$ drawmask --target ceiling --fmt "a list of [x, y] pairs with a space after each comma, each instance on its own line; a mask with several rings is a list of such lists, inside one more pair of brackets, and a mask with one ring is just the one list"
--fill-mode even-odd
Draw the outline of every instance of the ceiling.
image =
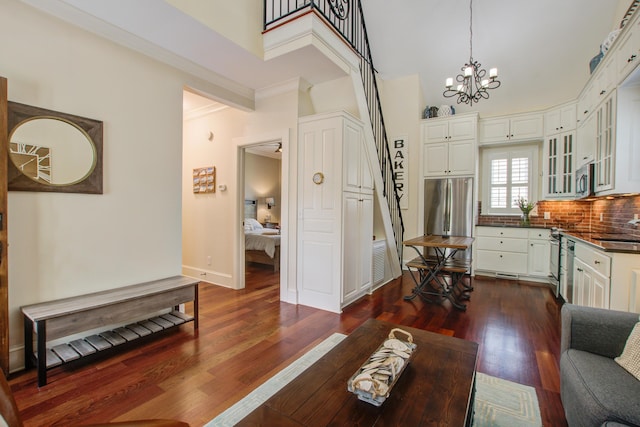
[[[486, 68], [498, 67], [502, 87], [491, 92], [490, 99], [480, 101], [473, 109], [486, 116], [546, 108], [576, 98], [589, 76], [589, 60], [598, 53], [600, 44], [618, 24], [631, 0], [476, 0], [473, 5], [473, 57]], [[286, 56], [265, 62], [162, 0], [21, 0], [26, 3], [69, 22], [204, 78], [211, 82], [233, 88], [250, 99], [255, 91], [302, 75], [312, 84], [338, 77], [338, 70], [319, 60], [317, 51], [309, 50], [294, 58]], [[390, 79], [419, 75], [424, 105], [455, 104], [455, 100], [442, 97], [445, 79], [456, 75], [469, 57], [469, 4], [467, 0], [364, 0], [363, 9], [375, 66], [381, 77]], [[459, 106], [455, 112], [469, 111], [469, 106]], [[224, 61], [210, 52], [224, 52]]]

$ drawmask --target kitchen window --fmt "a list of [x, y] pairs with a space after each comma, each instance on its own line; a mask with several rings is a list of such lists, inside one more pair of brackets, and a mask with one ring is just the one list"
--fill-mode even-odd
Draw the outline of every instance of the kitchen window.
[[483, 154], [483, 202], [482, 206], [483, 214], [496, 215], [520, 215], [521, 211], [518, 207], [517, 202], [520, 197], [532, 201], [537, 188], [534, 171], [538, 168], [537, 162], [538, 152], [538, 146], [518, 146], [520, 147], [507, 149], [504, 147], [484, 149]]

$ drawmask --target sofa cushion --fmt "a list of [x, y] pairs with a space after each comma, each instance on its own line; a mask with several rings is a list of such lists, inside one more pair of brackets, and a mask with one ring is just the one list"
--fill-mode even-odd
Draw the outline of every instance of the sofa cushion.
[[617, 363], [633, 375], [636, 379], [640, 380], [640, 322], [637, 322], [626, 342], [625, 348], [620, 356], [614, 359]]
[[640, 382], [624, 369], [617, 364], [613, 359], [595, 354], [573, 349], [569, 349], [562, 354], [560, 362], [561, 378], [561, 396], [568, 422], [570, 426], [599, 426], [608, 420], [633, 425], [640, 425]]

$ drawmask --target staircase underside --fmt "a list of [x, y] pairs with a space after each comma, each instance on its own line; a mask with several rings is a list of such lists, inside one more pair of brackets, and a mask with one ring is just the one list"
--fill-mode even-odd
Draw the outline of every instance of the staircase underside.
[[[325, 20], [311, 9], [296, 14], [266, 30], [264, 34], [264, 43], [265, 59], [269, 60], [286, 56], [288, 61], [302, 64], [300, 70], [304, 70], [311, 60], [319, 64], [312, 77], [301, 74], [302, 79], [313, 85], [343, 77], [350, 77], [354, 91], [350, 94], [341, 93], [340, 96], [356, 96], [352, 103], [357, 105], [359, 119], [365, 124], [365, 144], [367, 145], [368, 161], [374, 176], [375, 186], [375, 209], [380, 213], [387, 242], [387, 259], [391, 268], [390, 276], [394, 278], [401, 274], [401, 266], [399, 261], [392, 223], [384, 190], [383, 178], [376, 155], [377, 151], [368, 110], [368, 106], [360, 72], [360, 57], [333, 28], [326, 24]], [[321, 78], [317, 71], [321, 67], [326, 73]]]

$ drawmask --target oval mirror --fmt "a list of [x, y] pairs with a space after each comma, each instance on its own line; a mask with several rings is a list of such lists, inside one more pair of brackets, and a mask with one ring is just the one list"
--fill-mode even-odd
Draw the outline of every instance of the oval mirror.
[[103, 194], [103, 122], [98, 120], [14, 102], [8, 100], [7, 107], [9, 138], [9, 158], [12, 160], [7, 162], [7, 183], [9, 191], [26, 191]]
[[86, 133], [72, 123], [57, 118], [45, 117], [36, 117], [21, 123], [15, 128], [10, 136], [9, 145], [11, 161], [22, 174], [37, 182], [52, 185], [70, 185], [81, 181], [91, 174], [95, 166], [95, 147], [91, 140]]

